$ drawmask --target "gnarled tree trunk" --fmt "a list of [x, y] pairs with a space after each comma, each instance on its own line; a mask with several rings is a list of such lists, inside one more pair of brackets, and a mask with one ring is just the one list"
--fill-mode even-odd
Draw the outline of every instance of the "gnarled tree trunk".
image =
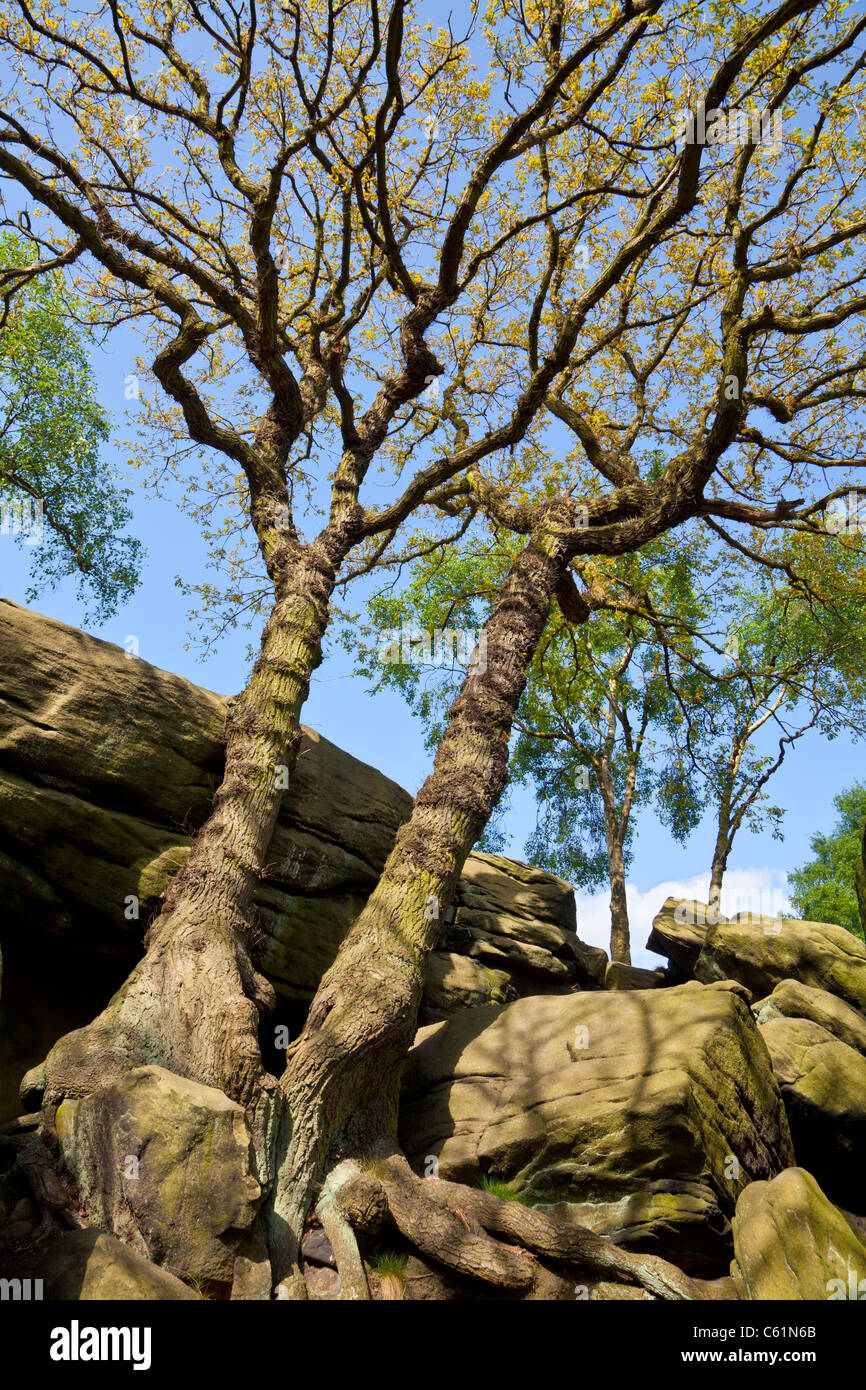
[[81, 1094], [142, 1063], [155, 1063], [218, 1087], [245, 1105], [253, 1123], [262, 1178], [275, 1174], [265, 1218], [273, 1273], [292, 1292], [305, 1296], [298, 1261], [301, 1232], [318, 1181], [326, 1180], [318, 1208], [335, 1241], [349, 1297], [365, 1297], [367, 1280], [353, 1231], [387, 1218], [416, 1248], [456, 1270], [523, 1296], [563, 1296], [564, 1278], [537, 1261], [574, 1262], [601, 1275], [640, 1283], [661, 1297], [701, 1297], [696, 1285], [662, 1261], [630, 1255], [577, 1226], [568, 1228], [492, 1196], [438, 1181], [427, 1184], [413, 1175], [397, 1147], [397, 1104], [402, 1066], [414, 1036], [427, 956], [437, 943], [442, 915], [467, 856], [500, 796], [506, 779], [509, 735], [531, 660], [568, 560], [553, 516], [515, 561], [485, 631], [487, 659], [466, 677], [430, 775], [396, 841], [377, 886], [324, 977], [279, 1086], [263, 1072], [256, 1037], [257, 1012], [270, 1006], [270, 988], [252, 968], [244, 938], [245, 924], [282, 795], [277, 770], [291, 761], [298, 717], [317, 660], [336, 568], [305, 554], [265, 630], [254, 676], [229, 713], [226, 773], [212, 812], [150, 933], [146, 956], [97, 1021], [56, 1044], [43, 1070], [47, 1129], [61, 1096]]
[[513, 564], [486, 628], [486, 665], [471, 669], [455, 702], [431, 774], [417, 796], [411, 817], [401, 828], [377, 886], [321, 982], [300, 1038], [293, 1045], [279, 1091], [285, 1102], [275, 1155], [276, 1177], [267, 1215], [272, 1271], [287, 1296], [306, 1297], [299, 1261], [301, 1233], [316, 1185], [324, 1183], [318, 1210], [331, 1226], [345, 1262], [346, 1298], [367, 1297], [364, 1270], [352, 1232], [389, 1222], [422, 1253], [456, 1271], [524, 1297], [562, 1297], [569, 1284], [556, 1269], [573, 1264], [590, 1273], [636, 1283], [662, 1298], [700, 1298], [700, 1287], [662, 1260], [629, 1254], [581, 1227], [560, 1224], [501, 1198], [456, 1184], [417, 1178], [399, 1151], [397, 1136], [398, 1097], [403, 1064], [414, 1037], [426, 960], [439, 938], [441, 919], [465, 860], [506, 785], [509, 733], [552, 600], [567, 571], [567, 552], [556, 526], [568, 502], [550, 510], [545, 529], [536, 533]]
[[403, 824], [376, 888], [320, 984], [301, 1037], [295, 1043], [280, 1087], [288, 1105], [270, 1221], [272, 1254], [278, 1277], [291, 1276], [296, 1269], [299, 1240], [314, 1185], [336, 1161], [390, 1155], [396, 1147], [397, 1103], [402, 1066], [414, 1035], [427, 957], [439, 938], [441, 916], [451, 897], [464, 862], [506, 785], [509, 735], [530, 664], [567, 561], [554, 527], [534, 536], [512, 566], [486, 628], [486, 667], [471, 670], [455, 703], [432, 772], [418, 794], [410, 820]]
[[108, 1084], [135, 1066], [153, 1063], [221, 1090], [244, 1106], [255, 1108], [277, 1084], [264, 1073], [257, 1037], [259, 1016], [274, 1007], [273, 987], [253, 968], [248, 947], [254, 898], [297, 747], [300, 715], [313, 671], [319, 663], [330, 598], [347, 538], [302, 547], [263, 631], [258, 659], [245, 690], [230, 702], [227, 718], [225, 771], [209, 817], [197, 835], [188, 858], [167, 891], [161, 911], [147, 931], [145, 955], [94, 1022], [58, 1040], [43, 1064], [26, 1075], [21, 1090], [31, 1102], [40, 1094], [48, 1133], [59, 1101]]

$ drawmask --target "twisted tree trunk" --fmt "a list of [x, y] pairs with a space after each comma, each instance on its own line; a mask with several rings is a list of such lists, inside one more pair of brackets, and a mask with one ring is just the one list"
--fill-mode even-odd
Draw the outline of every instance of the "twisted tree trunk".
[[225, 771], [210, 816], [196, 837], [187, 860], [170, 885], [161, 910], [146, 932], [145, 955], [94, 1022], [58, 1040], [43, 1064], [26, 1075], [21, 1090], [31, 1104], [40, 1095], [48, 1134], [59, 1102], [113, 1082], [133, 1067], [152, 1063], [217, 1088], [253, 1111], [275, 1090], [276, 1080], [264, 1073], [257, 1036], [260, 1015], [274, 1007], [273, 989], [251, 964], [249, 940], [255, 893], [297, 749], [300, 715], [312, 673], [321, 660], [321, 645], [338, 568], [351, 537], [339, 534], [301, 549], [263, 631], [258, 659], [245, 690], [230, 702], [227, 718]]
[[[646, 1290], [653, 1298], [669, 1300], [699, 1300], [716, 1296], [712, 1290], [659, 1257], [631, 1253], [576, 1223], [557, 1221], [525, 1206], [461, 1184], [434, 1179], [419, 1180], [401, 1154], [392, 1151], [385, 1159], [360, 1165], [347, 1161], [337, 1166], [328, 1184], [330, 1201], [348, 1229], [361, 1231], [390, 1222], [421, 1254], [451, 1270], [521, 1298], [561, 1299], [587, 1295], [585, 1286], [575, 1285], [575, 1275], [629, 1284]], [[369, 1292], [354, 1282], [349, 1297], [367, 1297]], [[349, 1273], [357, 1262], [353, 1248]]]
[[403, 1063], [414, 1036], [427, 956], [439, 940], [441, 915], [449, 902], [465, 860], [506, 785], [509, 735], [531, 661], [567, 561], [554, 525], [534, 537], [513, 564], [485, 630], [487, 662], [471, 669], [455, 702], [431, 774], [419, 792], [410, 819], [402, 826], [377, 886], [319, 986], [302, 1035], [293, 1046], [280, 1087], [287, 1105], [270, 1220], [272, 1253], [277, 1277], [296, 1278], [299, 1239], [314, 1186], [339, 1160], [390, 1154], [396, 1147], [398, 1088]]

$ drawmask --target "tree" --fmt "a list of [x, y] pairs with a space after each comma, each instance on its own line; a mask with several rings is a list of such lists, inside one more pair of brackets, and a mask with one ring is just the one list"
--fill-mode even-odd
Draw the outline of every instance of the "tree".
[[834, 796], [838, 818], [830, 834], [816, 832], [809, 842], [815, 859], [788, 873], [792, 903], [799, 916], [807, 920], [830, 922], [844, 927], [862, 940], [866, 940], [856, 887], [857, 867], [862, 861], [863, 832], [866, 821], [866, 784], [856, 783]]
[[[705, 554], [700, 564], [698, 538], [687, 529], [646, 546], [637, 555], [581, 566], [591, 620], [571, 625], [560, 612], [540, 642], [513, 727], [519, 733], [510, 758], [509, 779], [535, 787], [539, 820], [524, 849], [527, 858], [585, 888], [609, 881], [611, 892], [611, 957], [629, 962], [629, 929], [625, 879], [636, 815], [648, 805], [681, 843], [709, 808], [717, 818], [709, 901], [717, 906], [735, 835], [745, 824], [756, 832], [769, 823], [780, 839], [781, 808], [767, 805], [766, 786], [793, 746], [812, 729], [831, 739], [844, 729], [859, 735], [865, 722], [862, 630], [851, 607], [851, 586], [862, 584], [859, 546], [847, 550], [825, 537], [795, 537], [786, 543], [789, 555], [825, 594], [808, 603], [767, 571], [753, 575], [737, 552]], [[358, 669], [373, 680], [373, 691], [389, 684], [399, 689], [426, 726], [428, 747], [441, 738], [443, 710], [463, 675], [459, 663], [444, 660], [463, 630], [453, 624], [481, 627], [480, 603], [492, 603], [514, 548], [499, 539], [486, 548], [471, 544], [428, 553], [412, 565], [410, 582], [398, 592], [386, 584], [367, 602], [371, 633], [385, 636], [380, 650], [368, 650]], [[768, 754], [757, 739], [769, 727], [779, 744]]]
[[[466, 1273], [519, 1292], [543, 1276], [495, 1238], [502, 1233], [543, 1254], [632, 1277], [669, 1298], [696, 1294], [680, 1273], [468, 1190], [423, 1184], [395, 1153], [398, 1085], [443, 907], [505, 784], [509, 731], [554, 598], [569, 615], [589, 611], [571, 576], [582, 557], [627, 554], [695, 517], [758, 564], [773, 564], [771, 537], [784, 527], [817, 528], [826, 506], [855, 480], [806, 504], [782, 491], [861, 457], [858, 403], [865, 369], [851, 331], [861, 311], [863, 217], [856, 210], [856, 138], [847, 129], [863, 80], [856, 45], [866, 21], [798, 0], [746, 18], [731, 3], [684, 15], [651, 0], [613, 12], [553, 3], [527, 16], [493, 8], [483, 34], [490, 77], [473, 88], [465, 43], [412, 26], [406, 8], [265, 12], [184, 5], [133, 17], [112, 2], [89, 47], [65, 11], [37, 18], [6, 0], [0, 27], [37, 99], [26, 114], [11, 91], [3, 101], [0, 170], [46, 210], [57, 237], [48, 254], [91, 257], [106, 314], [150, 317], [156, 377], [183, 417], [186, 438], [234, 461], [272, 594], [254, 675], [228, 716], [226, 773], [210, 816], [148, 935], [148, 953], [99, 1020], [54, 1047], [37, 1079], [48, 1131], [59, 1099], [150, 1060], [221, 1087], [247, 1105], [266, 1184], [272, 1270], [298, 1291], [298, 1241], [318, 1181], [341, 1226], [346, 1288], [361, 1289], [351, 1227], [386, 1217], [419, 1246]], [[460, 528], [477, 515], [523, 538], [486, 623], [487, 666], [471, 671], [453, 707], [433, 766], [372, 895], [324, 977], [279, 1085], [262, 1071], [255, 1025], [273, 995], [250, 961], [245, 924], [271, 835], [300, 714], [338, 580], [378, 563], [409, 516], [426, 501]], [[783, 158], [751, 140], [732, 150], [677, 139], [670, 120], [678, 24], [706, 107], [757, 102], [782, 113], [800, 103], [808, 130], [791, 132]], [[147, 175], [148, 154], [123, 143], [123, 102], [185, 150], [183, 195]], [[307, 453], [331, 472], [323, 529], [303, 540], [292, 505], [303, 492]], [[450, 138], [436, 175], [405, 120], [439, 105]], [[359, 497], [373, 458], [394, 462], [390, 502], [365, 507]], [[450, 378], [432, 422], [420, 404], [448, 352]], [[60, 150], [42, 106], [76, 129], [73, 155]], [[212, 69], [198, 62], [193, 21], [220, 50]], [[455, 1199], [486, 1234], [468, 1235], [452, 1209]], [[641, 468], [645, 445], [665, 448], [662, 467]], [[239, 361], [248, 375], [227, 409]], [[271, 239], [297, 236], [284, 257]]]
[[[523, 850], [528, 859], [586, 889], [608, 882], [611, 893], [611, 958], [630, 963], [626, 873], [637, 812], [651, 803], [676, 840], [683, 841], [701, 816], [695, 786], [673, 728], [694, 676], [686, 658], [696, 665], [695, 628], [702, 614], [695, 585], [694, 549], [687, 534], [647, 544], [639, 553], [583, 565], [584, 597], [591, 615], [587, 622], [570, 622], [558, 607], [535, 652], [514, 724], [517, 733], [509, 763], [510, 783], [529, 783], [535, 790], [539, 819]], [[439, 743], [443, 711], [463, 677], [457, 651], [468, 657], [470, 644], [462, 634], [481, 626], [482, 609], [493, 603], [516, 548], [501, 538], [485, 548], [475, 543], [425, 555], [412, 565], [410, 582], [397, 594], [384, 585], [368, 601], [369, 628], [379, 642], [358, 661], [374, 691], [388, 685], [398, 688], [426, 726], [428, 747]]]
[[630, 964], [630, 934], [625, 879], [636, 816], [651, 804], [675, 840], [682, 843], [700, 819], [702, 808], [674, 736], [683, 693], [694, 680], [686, 660], [694, 643], [686, 629], [686, 615], [696, 608], [685, 550], [661, 541], [643, 548], [636, 556], [623, 557], [607, 578], [614, 592], [585, 625], [553, 627], [540, 646], [514, 726], [520, 731], [511, 761], [514, 778], [534, 783], [540, 807], [538, 823], [526, 846], [527, 857], [587, 888], [608, 881], [610, 888], [610, 959]]
[[[387, 548], [413, 510], [449, 496], [453, 479], [483, 457], [521, 442], [573, 347], [577, 323], [547, 333], [544, 361], [529, 365], [518, 348], [520, 323], [544, 308], [545, 293], [529, 274], [546, 226], [556, 242], [586, 190], [544, 201], [543, 143], [565, 138], [603, 96], [588, 74], [599, 53], [612, 73], [647, 26], [641, 13], [623, 12], [566, 55], [545, 25], [494, 56], [496, 74], [520, 52], [526, 74], [519, 106], [491, 80], [474, 82], [465, 40], [409, 23], [404, 0], [363, 10], [329, 5], [245, 7], [235, 15], [185, 2], [178, 5], [107, 6], [87, 35], [64, 8], [42, 17], [13, 2], [2, 6], [0, 38], [16, 56], [30, 99], [20, 104], [15, 75], [1, 101], [0, 171], [27, 198], [36, 262], [7, 276], [11, 286], [71, 263], [102, 323], [143, 322], [151, 375], [163, 393], [144, 419], [199, 511], [227, 499], [224, 526], [211, 526], [216, 559], [228, 570], [230, 593], [207, 595], [233, 612], [249, 603], [266, 617], [253, 676], [229, 709], [224, 776], [208, 820], [147, 934], [145, 958], [90, 1031], [55, 1047], [42, 1076], [46, 1117], [86, 1068], [105, 1079], [138, 1060], [154, 1060], [220, 1087], [255, 1110], [258, 1139], [277, 1082], [262, 1069], [257, 1031], [274, 995], [249, 958], [253, 898], [297, 749], [300, 712], [321, 653], [334, 586], [353, 547]], [[483, 391], [484, 405], [456, 432], [437, 400], [445, 346]], [[585, 154], [591, 195], [603, 201], [620, 162], [592, 136]], [[243, 524], [254, 542], [235, 571], [225, 537]], [[361, 494], [373, 461], [390, 470], [389, 496]], [[207, 934], [210, 970], [199, 971], [201, 932]], [[441, 400], [463, 403], [448, 385]], [[201, 37], [217, 54], [202, 59]]]
[[[723, 603], [727, 625], [723, 670], [692, 688], [690, 700], [681, 700], [681, 746], [683, 761], [702, 781], [707, 804], [714, 807], [717, 828], [711, 866], [709, 903], [717, 907], [734, 839], [744, 824], [756, 832], [771, 824], [778, 839], [783, 810], [767, 803], [767, 784], [799, 741], [813, 729], [831, 740], [845, 729], [859, 737], [866, 718], [863, 672], [866, 650], [850, 597], [862, 584], [862, 561], [859, 545], [846, 548], [821, 537], [793, 537], [787, 542], [787, 554], [810, 577], [811, 601], [791, 591], [771, 572], [734, 577]], [[770, 734], [773, 741], [768, 752], [765, 742]]]
[[[580, 449], [570, 470], [557, 459], [534, 489], [528, 480], [515, 498], [515, 476], [497, 479], [472, 466], [442, 507], [456, 515], [478, 504], [490, 520], [528, 541], [509, 570], [485, 629], [486, 663], [470, 672], [454, 704], [433, 766], [370, 898], [323, 978], [282, 1080], [293, 1125], [279, 1160], [274, 1209], [288, 1231], [298, 1231], [314, 1155], [379, 1157], [377, 1171], [333, 1168], [327, 1198], [341, 1206], [347, 1225], [386, 1218], [431, 1254], [430, 1226], [442, 1233], [436, 1255], [463, 1271], [512, 1288], [532, 1283], [490, 1239], [468, 1252], [455, 1220], [446, 1221], [441, 1206], [458, 1192], [428, 1197], [394, 1152], [400, 1067], [411, 1041], [422, 989], [424, 961], [438, 939], [438, 915], [505, 784], [509, 732], [553, 597], [575, 612], [590, 610], [569, 574], [579, 556], [628, 553], [694, 516], [759, 564], [776, 565], [763, 534], [779, 526], [814, 527], [835, 491], [807, 505], [779, 496], [780, 475], [798, 482], [831, 453], [840, 467], [850, 467], [850, 438], [836, 449], [825, 431], [818, 446], [809, 445], [808, 417], [829, 410], [840, 429], [864, 365], [844, 334], [821, 347], [820, 360], [840, 362], [827, 381], [825, 364], [813, 370], [793, 343], [844, 324], [866, 305], [846, 279], [821, 284], [800, 277], [803, 268], [832, 274], [817, 223], [789, 256], [787, 222], [791, 187], [811, 182], [826, 122], [823, 106], [768, 214], [763, 185], [747, 210], [744, 191], [755, 147], [732, 156], [716, 222], [731, 243], [732, 266], [718, 287], [721, 312], [718, 342], [702, 322], [698, 338], [706, 355], [694, 373], [694, 414], [677, 402], [663, 426], [664, 406], [648, 392], [649, 380], [666, 359], [665, 388], [685, 360], [667, 353], [695, 303], [713, 296], [704, 279], [703, 252], [684, 236], [689, 304], [652, 310], [640, 300], [647, 283], [645, 260], [663, 249], [669, 270], [674, 229], [694, 209], [701, 155], [688, 143], [662, 185], [672, 200], [649, 195], [628, 220], [610, 222], [602, 269], [573, 308], [556, 309], [569, 275], [551, 271], [551, 304], [564, 328], [575, 314], [585, 338], [545, 404], [574, 434]], [[724, 100], [754, 52], [797, 14], [784, 6], [736, 40], [707, 82], [706, 105]], [[781, 104], [807, 74], [833, 60], [806, 23], [781, 39], [786, 74], [766, 102]], [[594, 405], [588, 361], [602, 378], [612, 356], [633, 384], [617, 401], [619, 417]], [[657, 473], [641, 473], [633, 448], [637, 438], [662, 434], [679, 445]], [[771, 406], [784, 425], [796, 419], [796, 444], [760, 431], [750, 418]], [[458, 1196], [487, 1233], [515, 1231], [510, 1227], [461, 1188]], [[773, 358], [772, 376], [784, 366], [799, 384], [782, 402], [757, 365]], [[775, 82], [777, 51], [757, 59], [748, 81]], [[751, 543], [735, 539], [717, 519], [752, 527]], [[764, 284], [786, 285], [773, 307], [765, 302]], [[541, 357], [531, 319], [528, 336], [530, 362]], [[765, 453], [786, 460], [778, 472], [762, 461]], [[445, 402], [457, 429], [466, 428], [455, 407]], [[647, 126], [632, 134], [644, 154]], [[776, 221], [772, 250], [762, 236]], [[859, 32], [857, 20], [848, 29], [842, 47]], [[279, 1255], [287, 1260], [294, 1245], [288, 1240]]]
[[[596, 406], [585, 355], [547, 401], [548, 408], [572, 430], [595, 477], [578, 504], [573, 496], [584, 484], [578, 459], [571, 484], [554, 501], [516, 499], [478, 469], [468, 470], [463, 495], [476, 498], [495, 523], [530, 539], [512, 566], [486, 628], [486, 666], [470, 672], [454, 705], [435, 762], [375, 890], [323, 980], [290, 1063], [287, 1083], [295, 1124], [281, 1171], [281, 1191], [294, 1189], [325, 1126], [334, 1151], [386, 1152], [385, 1134], [393, 1137], [399, 1062], [409, 1045], [421, 989], [421, 965], [438, 938], [433, 907], [447, 899], [466, 854], [483, 827], [505, 783], [508, 736], [549, 606], [578, 556], [632, 551], [693, 515], [705, 518], [710, 531], [758, 564], [781, 568], [799, 588], [805, 581], [774, 556], [764, 534], [776, 527], [810, 528], [841, 489], [809, 503], [776, 494], [775, 507], [756, 500], [766, 489], [805, 481], [822, 456], [845, 468], [862, 458], [862, 421], [855, 422], [856, 445], [840, 442], [851, 421], [834, 412], [863, 370], [856, 346], [838, 341], [800, 353], [800, 342], [861, 313], [864, 298], [836, 281], [834, 289], [798, 278], [806, 261], [818, 272], [825, 238], [815, 222], [803, 242], [778, 244], [797, 187], [799, 215], [825, 131], [824, 105], [775, 197], [743, 197], [753, 151], [733, 156], [715, 224], [721, 242], [730, 237], [731, 269], [722, 282], [719, 342], [704, 322], [690, 341], [701, 361], [694, 379], [695, 414], [668, 405], [676, 390], [650, 398], [648, 384], [676, 331], [677, 307], [661, 314], [666, 328], [650, 346], [628, 317], [647, 282], [634, 272], [636, 244], [619, 226], [620, 252], [607, 257], [591, 292], [595, 308], [613, 283], [618, 287], [599, 335], [631, 386], [616, 399], [618, 413]], [[362, 1182], [363, 1203], [345, 1198], [356, 1219], [377, 1203], [411, 1239], [423, 1224], [424, 1198], [397, 1166]], [[786, 75], [766, 104], [781, 104], [799, 82], [827, 60], [796, 24], [784, 40]], [[655, 477], [641, 472], [632, 449], [643, 431], [663, 432], [682, 446]], [[701, 298], [714, 294], [698, 251], [692, 287]], [[798, 386], [781, 397], [768, 378], [781, 370], [797, 376]], [[707, 105], [715, 105], [732, 72], [729, 66], [708, 84]], [[839, 436], [807, 429], [829, 405]], [[753, 419], [765, 410], [790, 431], [771, 436]], [[732, 522], [752, 528], [746, 541], [730, 534]], [[694, 147], [687, 144], [677, 172], [686, 174]], [[288, 1225], [297, 1224], [297, 1209], [279, 1206]], [[781, 26], [795, 15], [788, 9], [767, 22]], [[774, 221], [776, 245], [771, 250], [762, 239]], [[358, 1005], [369, 1021], [359, 1038]], [[836, 306], [826, 314], [822, 306], [828, 293]], [[722, 383], [701, 400], [711, 378]], [[776, 59], [759, 70], [768, 81]]]
[[122, 533], [131, 521], [127, 489], [118, 488], [99, 450], [111, 433], [109, 418], [96, 399], [94, 381], [86, 350], [94, 339], [84, 318], [86, 305], [72, 294], [62, 274], [28, 277], [31, 258], [26, 240], [12, 232], [0, 233], [0, 288], [5, 288], [0, 334], [0, 508], [3, 534], [11, 530], [20, 545], [32, 549], [30, 601], [71, 574], [77, 574], [86, 617], [103, 621], [133, 592], [139, 577], [141, 542]]

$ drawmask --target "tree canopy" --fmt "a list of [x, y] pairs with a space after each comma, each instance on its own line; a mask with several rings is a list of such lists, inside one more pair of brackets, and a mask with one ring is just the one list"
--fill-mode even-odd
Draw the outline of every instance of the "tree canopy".
[[84, 301], [72, 293], [63, 273], [26, 276], [34, 258], [26, 238], [8, 231], [0, 235], [0, 286], [18, 285], [17, 293], [5, 297], [0, 333], [0, 500], [5, 526], [21, 545], [32, 549], [30, 601], [71, 574], [77, 575], [79, 594], [87, 617], [101, 622], [130, 596], [138, 580], [142, 554], [141, 543], [126, 532], [132, 519], [129, 501], [131, 490], [118, 485], [103, 450], [112, 430], [109, 417], [98, 401], [88, 351], [94, 344]]
[[856, 882], [858, 864], [862, 858], [863, 833], [866, 822], [866, 783], [857, 782], [837, 794], [833, 799], [839, 818], [830, 832], [817, 831], [811, 839], [811, 848], [815, 857], [804, 865], [788, 873], [791, 901], [798, 915], [808, 920], [837, 923], [862, 939], [866, 939], [858, 901]]

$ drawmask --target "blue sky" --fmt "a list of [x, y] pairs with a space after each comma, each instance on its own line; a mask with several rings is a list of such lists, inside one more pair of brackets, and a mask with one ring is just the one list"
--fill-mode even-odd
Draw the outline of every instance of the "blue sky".
[[[240, 630], [225, 635], [217, 652], [204, 662], [186, 647], [189, 637], [186, 601], [175, 586], [176, 575], [191, 583], [205, 578], [205, 548], [194, 523], [180, 511], [175, 494], [159, 500], [143, 491], [141, 477], [126, 468], [124, 452], [114, 443], [111, 461], [133, 489], [134, 531], [148, 550], [140, 586], [133, 598], [104, 627], [87, 629], [119, 645], [134, 635], [141, 658], [222, 693], [234, 693], [243, 685], [247, 670], [246, 648], [255, 635]], [[863, 748], [844, 735], [832, 741], [809, 734], [792, 752], [770, 787], [772, 800], [785, 808], [784, 841], [774, 840], [770, 832], [741, 835], [731, 856], [728, 881], [739, 897], [730, 910], [749, 906], [748, 895], [784, 894], [784, 872], [808, 859], [810, 835], [833, 825], [833, 796], [863, 775]], [[431, 767], [420, 727], [398, 696], [387, 690], [371, 698], [363, 682], [352, 677], [349, 655], [338, 647], [315, 675], [303, 722], [360, 758], [372, 764], [414, 793]], [[707, 879], [714, 835], [709, 816], [684, 847], [676, 844], [650, 813], [640, 819], [630, 880], [634, 943], [645, 941], [653, 913], [670, 890], [702, 893], [702, 879]], [[135, 369], [137, 341], [125, 330], [112, 336], [109, 349], [97, 349], [92, 359], [100, 398], [114, 418], [116, 440], [129, 434], [136, 412], [146, 406], [124, 399], [124, 378]], [[31, 551], [0, 535], [4, 596], [25, 603]], [[73, 582], [41, 595], [32, 607], [62, 621], [84, 627]], [[606, 892], [578, 899], [579, 927], [584, 937], [604, 943], [607, 935]], [[523, 844], [533, 822], [533, 803], [528, 793], [516, 792], [507, 826], [511, 836], [507, 851], [522, 858]], [[639, 963], [658, 963], [637, 949], [635, 957]]]
[[[111, 461], [133, 489], [134, 531], [148, 550], [141, 583], [134, 597], [104, 627], [87, 629], [118, 645], [135, 635], [141, 658], [221, 693], [234, 693], [244, 684], [251, 634], [241, 630], [225, 636], [215, 654], [205, 661], [188, 649], [187, 603], [174, 584], [176, 575], [192, 581], [204, 576], [205, 549], [196, 527], [170, 497], [158, 501], [143, 489], [139, 475], [130, 471], [117, 441], [130, 434], [135, 411], [147, 407], [124, 399], [124, 376], [134, 369], [134, 341], [125, 334], [114, 337], [111, 350], [96, 349], [92, 357], [99, 395], [116, 422]], [[738, 901], [730, 910], [751, 906], [745, 899], [754, 894], [756, 907], [783, 906], [784, 872], [809, 858], [809, 838], [816, 830], [829, 828], [834, 820], [833, 796], [862, 775], [864, 749], [845, 735], [831, 741], [809, 734], [792, 753], [771, 786], [773, 802], [786, 808], [784, 842], [774, 840], [770, 833], [742, 834], [731, 857], [728, 882]], [[421, 728], [398, 696], [388, 690], [371, 698], [363, 682], [352, 676], [350, 656], [339, 648], [322, 664], [313, 682], [303, 721], [343, 748], [374, 765], [414, 794], [429, 770], [431, 759], [424, 747]], [[650, 813], [641, 818], [629, 881], [636, 963], [659, 963], [641, 949], [654, 914], [669, 891], [701, 895], [701, 879], [707, 879], [714, 831], [708, 816], [684, 847], [676, 844]], [[8, 535], [1, 538], [5, 597], [25, 604], [31, 548], [19, 548]], [[71, 582], [43, 594], [32, 606], [49, 616], [82, 627], [82, 611]], [[578, 897], [580, 934], [603, 945], [607, 934], [606, 893]], [[511, 836], [508, 852], [519, 858], [534, 815], [530, 796], [517, 790], [507, 826]]]

